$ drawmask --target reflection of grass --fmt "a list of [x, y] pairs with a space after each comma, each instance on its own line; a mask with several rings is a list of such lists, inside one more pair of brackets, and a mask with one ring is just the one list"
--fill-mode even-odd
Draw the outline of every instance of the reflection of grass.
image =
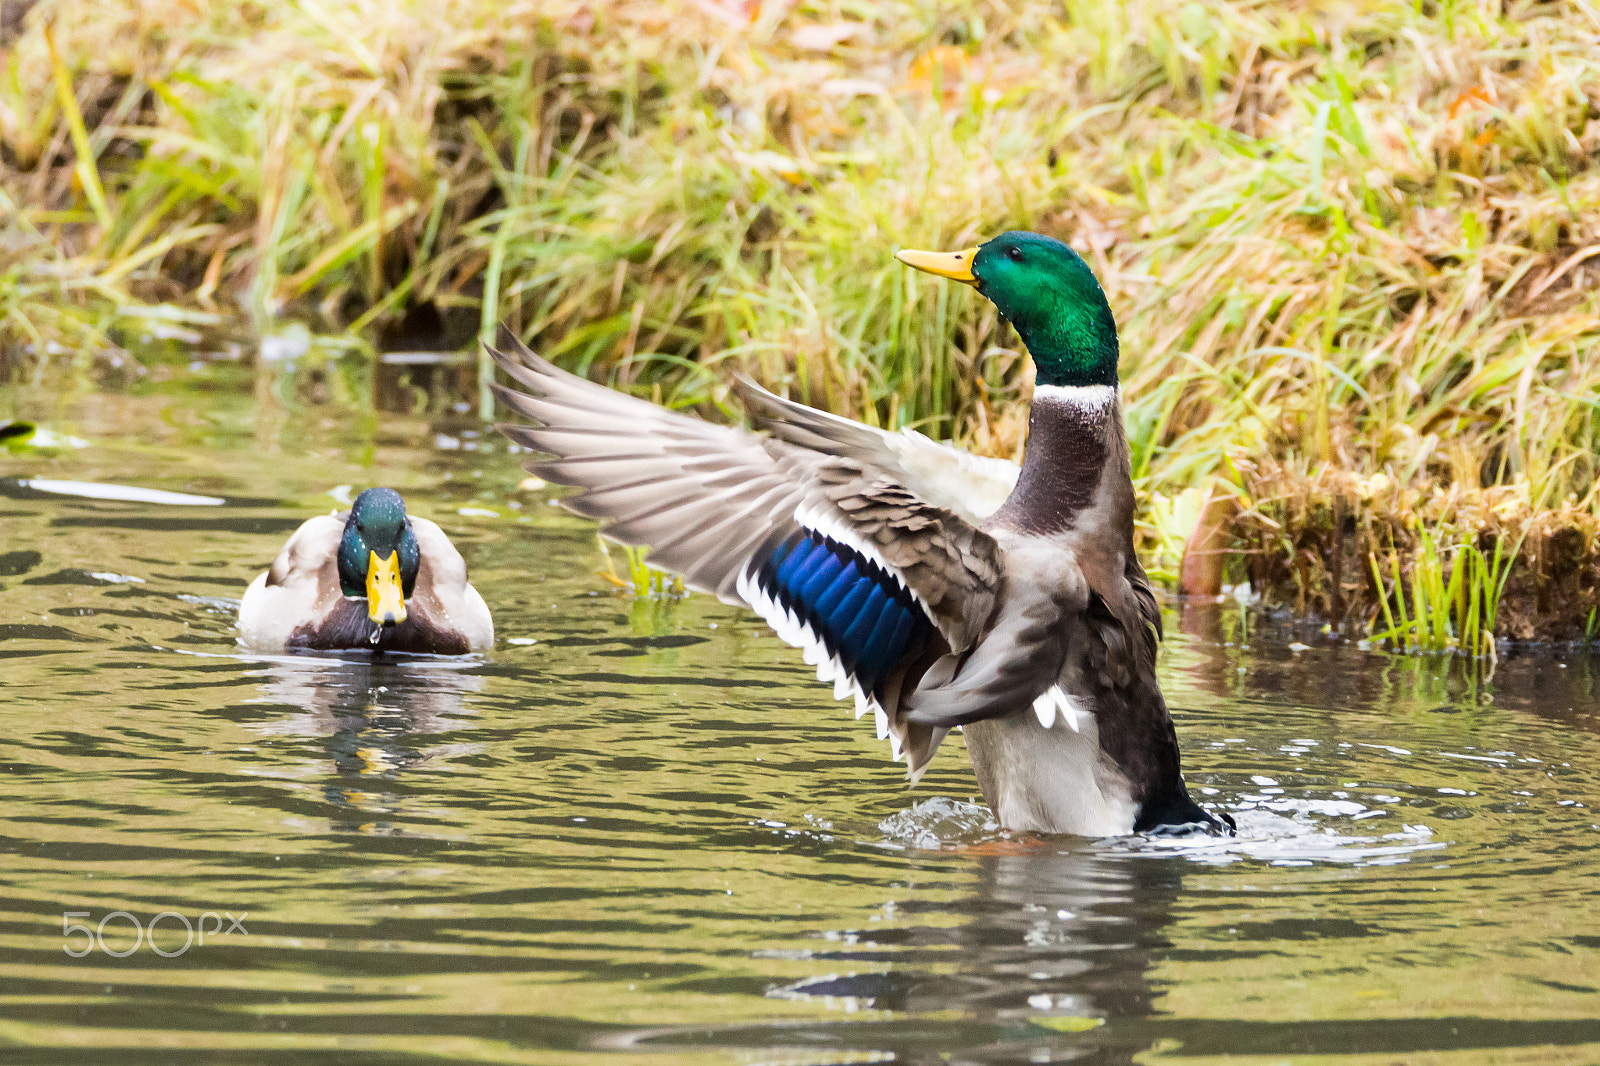
[[[1517, 537], [1535, 517], [1570, 503], [1570, 528], [1588, 537], [1595, 521], [1600, 262], [1590, 204], [1600, 197], [1600, 123], [1586, 88], [1600, 79], [1600, 30], [1569, 5], [1376, 5], [1353, 24], [1337, 6], [1180, 1], [934, 6], [889, 0], [866, 7], [759, 5], [742, 0], [396, 4], [349, 0], [313, 5], [156, 5], [146, 0], [64, 0], [40, 9], [0, 70], [0, 366], [17, 366], [22, 343], [89, 365], [85, 352], [148, 330], [153, 307], [176, 322], [242, 306], [261, 326], [289, 311], [337, 332], [439, 316], [461, 341], [502, 317], [562, 363], [683, 405], [715, 401], [724, 361], [808, 401], [890, 425], [918, 424], [999, 455], [1018, 449], [1028, 372], [991, 306], [964, 289], [909, 275], [888, 256], [896, 245], [956, 246], [1013, 225], [1072, 239], [1104, 278], [1122, 330], [1134, 474], [1144, 500], [1161, 503], [1214, 476], [1241, 495], [1238, 536], [1283, 565], [1251, 576], [1278, 595], [1315, 595], [1311, 574], [1294, 575], [1295, 541], [1320, 530], [1284, 526], [1281, 503], [1331, 468], [1426, 499], [1447, 486], [1463, 498], [1429, 518], [1449, 543], [1492, 528], [1465, 516], [1484, 484], [1518, 496], [1492, 527]], [[1545, 616], [1515, 619], [1518, 632], [1582, 632], [1600, 584], [1585, 578]], [[1517, 567], [1550, 559], [1541, 525]], [[1357, 553], [1338, 579], [1367, 569]], [[39, 22], [51, 18], [56, 62]], [[1371, 503], [1345, 492], [1352, 514]]]

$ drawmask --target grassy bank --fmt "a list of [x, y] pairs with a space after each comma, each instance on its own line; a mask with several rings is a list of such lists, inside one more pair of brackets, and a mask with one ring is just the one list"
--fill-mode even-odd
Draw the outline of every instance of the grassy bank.
[[[0, 68], [0, 359], [9, 375], [41, 372], [53, 350], [82, 363], [152, 320], [241, 313], [261, 327], [284, 315], [373, 342], [381, 330], [440, 329], [460, 344], [500, 317], [561, 362], [689, 404], [707, 399], [733, 365], [819, 405], [1010, 455], [1020, 446], [1027, 369], [988, 305], [965, 290], [915, 277], [891, 260], [896, 246], [957, 247], [1007, 227], [1036, 228], [1074, 242], [1101, 274], [1121, 326], [1131, 435], [1150, 551], [1171, 575], [1201, 514], [1232, 580], [1246, 576], [1271, 599], [1403, 641], [1476, 645], [1468, 568], [1470, 555], [1511, 557], [1500, 636], [1580, 638], [1592, 632], [1600, 595], [1596, 451], [1600, 334], [1600, 12], [1590, 3], [1003, 2], [763, 3], [758, 0], [285, 4], [48, 0], [33, 11]], [[1405, 629], [1394, 613], [1442, 597], [1445, 626]]]

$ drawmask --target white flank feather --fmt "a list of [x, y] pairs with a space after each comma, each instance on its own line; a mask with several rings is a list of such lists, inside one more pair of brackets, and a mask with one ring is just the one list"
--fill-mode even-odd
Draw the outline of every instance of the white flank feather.
[[1053, 694], [1056, 689], [1051, 689], [1040, 695], [1033, 703], [1032, 707], [1042, 727], [1048, 729], [1053, 726], [1056, 715], [1056, 709]]
[[1057, 685], [1047, 690], [1034, 701], [1032, 708], [1042, 726], [1047, 729], [1052, 727], [1058, 714], [1074, 732], [1082, 732], [1082, 724], [1086, 712], [1077, 699]]

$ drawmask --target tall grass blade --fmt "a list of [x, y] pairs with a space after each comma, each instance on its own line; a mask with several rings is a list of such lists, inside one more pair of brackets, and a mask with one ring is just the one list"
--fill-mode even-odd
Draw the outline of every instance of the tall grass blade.
[[88, 201], [103, 232], [108, 233], [114, 225], [100, 180], [96, 156], [77, 101], [70, 75], [57, 50], [52, 32], [47, 25], [43, 30], [59, 105], [68, 123], [71, 138], [77, 158], [76, 173]]

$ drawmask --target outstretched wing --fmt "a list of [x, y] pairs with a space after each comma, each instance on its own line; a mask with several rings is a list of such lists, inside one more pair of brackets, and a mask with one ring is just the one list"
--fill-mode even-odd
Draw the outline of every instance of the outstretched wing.
[[541, 477], [583, 490], [562, 501], [571, 511], [605, 522], [604, 533], [618, 541], [650, 547], [650, 563], [681, 574], [688, 585], [756, 610], [784, 640], [799, 647], [839, 698], [854, 694], [859, 714], [870, 709], [897, 756], [906, 754], [913, 779], [921, 774], [944, 729], [907, 720], [902, 699], [934, 662], [972, 649], [993, 612], [1000, 575], [998, 547], [990, 536], [948, 509], [929, 504], [889, 474], [848, 456], [823, 454], [734, 427], [713, 425], [619, 393], [557, 369], [503, 332], [500, 351], [489, 349], [500, 367], [527, 391], [495, 386], [504, 405], [538, 425], [500, 425], [510, 438], [552, 457], [528, 464]]
[[773, 394], [752, 381], [737, 378], [736, 389], [754, 423], [779, 438], [809, 450], [846, 457], [889, 474], [925, 502], [951, 511], [975, 526], [998, 510], [1015, 486], [1020, 467], [1012, 461], [978, 456], [932, 440], [909, 427], [896, 434], [811, 408]]

